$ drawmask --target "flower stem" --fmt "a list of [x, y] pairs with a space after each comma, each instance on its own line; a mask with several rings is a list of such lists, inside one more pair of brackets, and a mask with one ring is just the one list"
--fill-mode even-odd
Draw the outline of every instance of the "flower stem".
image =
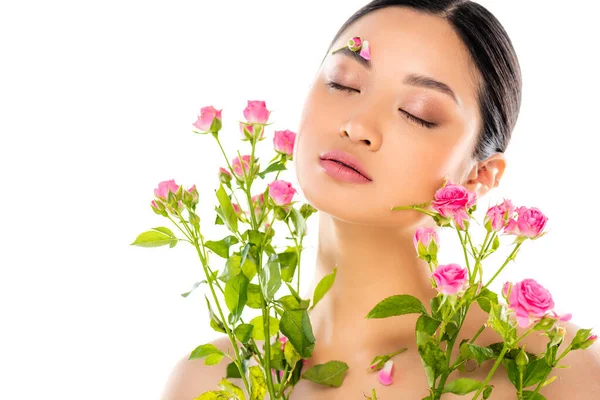
[[509, 348], [505, 343], [502, 350], [497, 359], [491, 370], [485, 379], [482, 385], [473, 397], [472, 400], [476, 400], [479, 395], [485, 388], [489, 382], [491, 378], [499, 366], [502, 360], [509, 349]]
[[522, 242], [517, 244], [511, 253], [500, 268], [488, 282], [487, 284], [483, 286], [482, 290], [487, 288], [500, 273], [505, 268], [509, 261], [514, 259], [514, 256], [522, 244]]

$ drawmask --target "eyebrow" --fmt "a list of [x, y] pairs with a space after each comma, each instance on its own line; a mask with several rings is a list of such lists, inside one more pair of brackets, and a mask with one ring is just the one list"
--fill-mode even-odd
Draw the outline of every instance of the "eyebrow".
[[[403, 83], [408, 85], [433, 89], [443, 93], [451, 97], [457, 105], [459, 103], [456, 94], [448, 85], [431, 77], [419, 74], [409, 74], [404, 78]], [[351, 58], [352, 58], [371, 71], [372, 67], [370, 61], [364, 58], [357, 52], [352, 51], [348, 47], [344, 47], [333, 54], [342, 54]]]

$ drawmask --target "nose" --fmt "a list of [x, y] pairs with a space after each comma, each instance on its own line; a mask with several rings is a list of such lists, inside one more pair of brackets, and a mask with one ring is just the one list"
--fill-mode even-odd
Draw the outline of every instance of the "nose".
[[353, 118], [352, 118], [340, 126], [339, 134], [343, 139], [348, 138], [354, 143], [367, 145], [368, 149], [371, 151], [377, 151], [381, 146], [382, 140], [382, 136], [373, 123], [369, 123], [362, 117], [358, 116]]

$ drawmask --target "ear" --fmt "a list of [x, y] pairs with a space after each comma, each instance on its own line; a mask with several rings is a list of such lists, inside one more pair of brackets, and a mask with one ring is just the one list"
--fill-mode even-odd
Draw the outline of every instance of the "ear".
[[463, 186], [472, 192], [476, 193], [478, 199], [486, 195], [490, 190], [498, 186], [506, 167], [506, 161], [504, 153], [495, 153], [484, 161], [475, 165], [469, 173]]

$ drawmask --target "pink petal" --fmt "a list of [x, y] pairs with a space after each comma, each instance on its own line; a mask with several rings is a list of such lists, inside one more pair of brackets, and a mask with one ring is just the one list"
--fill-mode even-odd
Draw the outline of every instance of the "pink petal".
[[370, 52], [369, 42], [366, 40], [364, 40], [359, 54], [364, 58], [368, 60], [370, 60], [371, 59]]
[[379, 371], [378, 376], [380, 383], [387, 386], [392, 384], [393, 382], [392, 373], [393, 375], [394, 365], [393, 360], [390, 359], [385, 363], [383, 368]]

